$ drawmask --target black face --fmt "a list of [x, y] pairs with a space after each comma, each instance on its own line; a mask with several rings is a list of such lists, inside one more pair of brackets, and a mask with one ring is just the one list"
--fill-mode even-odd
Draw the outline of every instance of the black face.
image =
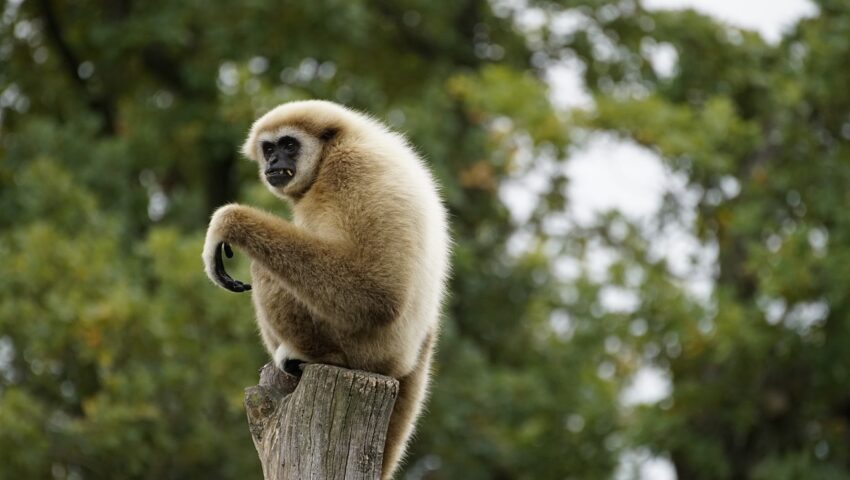
[[289, 136], [284, 136], [278, 139], [276, 143], [270, 142], [262, 142], [261, 147], [266, 163], [265, 174], [267, 181], [273, 186], [278, 187], [282, 187], [288, 184], [294, 177], [296, 173], [296, 161], [299, 155], [301, 147], [300, 143], [296, 138]]

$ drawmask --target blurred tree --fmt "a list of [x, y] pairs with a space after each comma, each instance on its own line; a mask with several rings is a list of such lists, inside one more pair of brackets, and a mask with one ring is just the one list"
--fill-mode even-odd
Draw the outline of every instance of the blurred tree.
[[[846, 2], [818, 1], [819, 16], [802, 20], [775, 46], [753, 33], [724, 25], [692, 11], [650, 12], [607, 5], [579, 11], [587, 25], [565, 37], [549, 31], [551, 52], [572, 52], [586, 64], [585, 79], [595, 98], [594, 107], [582, 115], [584, 126], [617, 134], [657, 153], [672, 173], [688, 180], [685, 192], [668, 195], [665, 206], [650, 227], [634, 224], [613, 236], [610, 217], [583, 232], [573, 231], [567, 243], [596, 241], [619, 254], [601, 286], [622, 284], [639, 300], [627, 320], [648, 324], [649, 335], [623, 335], [622, 359], [664, 369], [672, 379], [672, 398], [636, 410], [626, 431], [633, 447], [645, 447], [672, 460], [679, 479], [850, 478], [850, 376], [846, 346], [850, 340], [850, 310], [847, 296], [850, 223], [842, 209], [848, 200], [847, 182], [850, 177], [850, 93], [847, 88], [847, 66], [835, 61], [850, 56], [850, 6]], [[694, 255], [692, 268], [675, 268], [655, 246], [673, 226], [691, 231], [703, 248]], [[704, 255], [716, 258], [707, 273], [713, 284], [710, 295], [695, 295], [690, 288]], [[656, 66], [658, 48], [673, 49], [676, 65], [669, 73]], [[632, 283], [620, 281], [617, 272], [639, 272]]]
[[[439, 174], [451, 210], [457, 246], [452, 290], [433, 398], [407, 465], [413, 478], [604, 477], [616, 464], [616, 449], [603, 443], [618, 423], [613, 383], [596, 377], [598, 342], [589, 337], [583, 347], [567, 350], [553, 333], [548, 317], [559, 301], [557, 285], [541, 252], [509, 256], [506, 242], [518, 230], [498, 196], [501, 180], [518, 171], [518, 137], [527, 149], [561, 156], [569, 143], [563, 119], [549, 104], [540, 70], [530, 67], [531, 51], [505, 11], [498, 15], [487, 1], [441, 2], [167, 2], [31, 0], [4, 4], [0, 29], [0, 83], [3, 132], [0, 171], [0, 250], [6, 259], [0, 279], [0, 478], [257, 478], [258, 468], [241, 407], [242, 386], [255, 384], [256, 370], [264, 361], [247, 298], [222, 294], [204, 280], [198, 256], [206, 220], [216, 206], [236, 199], [286, 212], [258, 183], [251, 165], [236, 158], [239, 145], [253, 118], [279, 102], [314, 97], [336, 100], [373, 113], [409, 134]], [[582, 428], [566, 431], [564, 422], [571, 416]]]
[[[847, 478], [850, 411], [846, 290], [850, 228], [842, 210], [850, 168], [850, 99], [843, 60], [850, 52], [850, 9], [843, 2], [821, 0], [819, 16], [802, 21], [777, 45], [692, 12], [648, 12], [636, 1], [465, 1], [182, 2], [12, 0], [0, 12], [0, 310], [0, 478], [258, 478], [259, 471], [241, 405], [242, 387], [254, 384], [263, 356], [247, 298], [223, 294], [204, 280], [199, 255], [208, 213], [224, 202], [238, 200], [287, 213], [258, 183], [252, 166], [236, 156], [241, 139], [255, 116], [283, 100], [329, 98], [373, 113], [408, 134], [431, 163], [444, 186], [456, 238], [454, 273], [431, 401], [406, 465], [408, 478], [610, 478], [624, 450], [644, 448], [672, 459], [680, 478]], [[615, 133], [657, 152], [671, 171], [687, 179], [687, 194], [672, 194], [648, 226], [611, 213], [583, 226], [567, 215], [563, 167], [575, 139], [594, 131]], [[673, 228], [689, 230], [716, 259], [710, 295], [694, 295], [688, 285], [692, 274], [675, 269], [656, 245]], [[549, 64], [568, 58], [580, 60], [594, 107], [572, 116], [553, 108], [543, 78]], [[670, 372], [672, 397], [635, 409], [617, 402], [632, 373], [648, 365]], [[536, 207], [528, 219], [512, 216], [501, 200], [505, 183], [542, 168], [545, 173]], [[654, 67], [659, 48], [673, 48], [677, 61], [672, 73]], [[604, 301], [613, 291], [635, 296], [634, 308], [614, 310]], [[601, 274], [593, 269], [599, 251], [613, 259]]]

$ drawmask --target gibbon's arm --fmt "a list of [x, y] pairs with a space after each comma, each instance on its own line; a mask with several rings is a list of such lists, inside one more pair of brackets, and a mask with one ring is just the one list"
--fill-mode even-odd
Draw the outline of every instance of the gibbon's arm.
[[[404, 282], [391, 272], [369, 265], [353, 248], [320, 239], [278, 217], [250, 207], [233, 204], [220, 208], [212, 217], [204, 249], [204, 258], [208, 274], [213, 281], [226, 288], [214, 275], [220, 262], [222, 244], [232, 244], [242, 249], [255, 261], [261, 262], [266, 268], [275, 273], [289, 290], [312, 310], [327, 319], [375, 323], [386, 323], [395, 319], [400, 310]], [[358, 325], [349, 325], [356, 329]]]

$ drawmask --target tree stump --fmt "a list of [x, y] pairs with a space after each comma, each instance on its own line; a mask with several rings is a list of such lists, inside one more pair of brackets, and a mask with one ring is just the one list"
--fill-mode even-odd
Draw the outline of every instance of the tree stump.
[[245, 401], [250, 431], [261, 462], [265, 480], [341, 479], [380, 480], [387, 428], [398, 392], [398, 381], [392, 378], [371, 373], [318, 364], [307, 365], [300, 379], [285, 374], [270, 363], [261, 368], [259, 385], [247, 388], [245, 392]]

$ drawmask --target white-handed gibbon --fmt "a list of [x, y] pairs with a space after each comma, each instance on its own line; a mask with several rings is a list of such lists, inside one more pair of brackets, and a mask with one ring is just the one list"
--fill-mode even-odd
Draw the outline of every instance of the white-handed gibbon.
[[[280, 105], [259, 118], [252, 127], [241, 152], [258, 163], [260, 177], [272, 193], [291, 202], [293, 217], [290, 221], [245, 205], [231, 204], [217, 210], [210, 221], [203, 252], [206, 273], [218, 286], [238, 292], [251, 290], [262, 340], [277, 366], [290, 374], [299, 375], [301, 363], [316, 362], [379, 373], [399, 379], [400, 391], [390, 422], [384, 454], [383, 479], [392, 478], [425, 399], [431, 359], [438, 333], [440, 313], [449, 267], [450, 242], [446, 214], [432, 174], [402, 135], [393, 132], [376, 120], [336, 104], [324, 101], [301, 101]], [[222, 251], [231, 256], [230, 244], [244, 251], [251, 259], [252, 286], [233, 279], [223, 270]]]

